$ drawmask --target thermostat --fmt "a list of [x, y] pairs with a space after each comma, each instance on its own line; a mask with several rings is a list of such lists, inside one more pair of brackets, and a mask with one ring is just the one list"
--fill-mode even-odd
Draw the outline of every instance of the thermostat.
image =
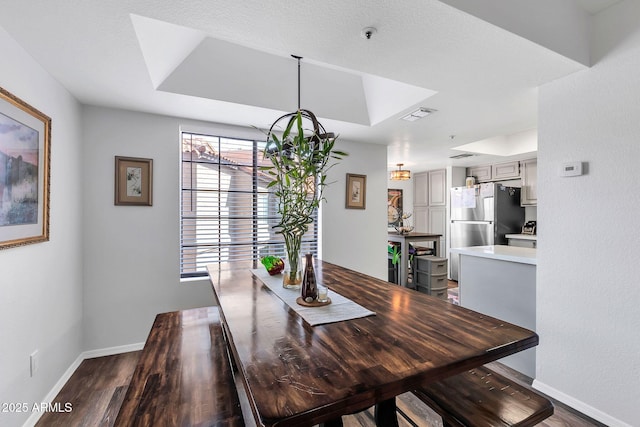
[[578, 176], [582, 175], [582, 162], [577, 161], [575, 162], [569, 162], [561, 164], [560, 176], [568, 177], [573, 176]]

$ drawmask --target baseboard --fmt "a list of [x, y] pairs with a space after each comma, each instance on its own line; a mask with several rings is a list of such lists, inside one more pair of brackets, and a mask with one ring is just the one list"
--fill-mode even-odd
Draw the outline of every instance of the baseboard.
[[[64, 373], [44, 398], [41, 402], [45, 403], [51, 403], [76, 370], [85, 359], [107, 356], [141, 350], [145, 342], [126, 345], [87, 351], [80, 354]], [[26, 420], [22, 427], [34, 427], [44, 412], [32, 412], [31, 416]]]
[[[42, 401], [44, 403], [51, 403], [76, 370], [84, 359], [81, 353], [76, 359], [63, 374], [61, 377], [47, 394]], [[43, 412], [37, 411], [31, 413], [30, 417], [27, 419], [23, 425], [23, 427], [33, 427], [37, 423], [41, 416], [42, 416]]]
[[112, 355], [141, 350], [144, 346], [144, 342], [139, 342], [141, 343], [136, 343], [127, 345], [98, 349], [86, 351], [82, 353], [83, 359], [87, 359]]
[[610, 427], [632, 427], [632, 426], [605, 413], [579, 400], [560, 391], [537, 380], [533, 380], [532, 387], [552, 398], [557, 400], [583, 414]]

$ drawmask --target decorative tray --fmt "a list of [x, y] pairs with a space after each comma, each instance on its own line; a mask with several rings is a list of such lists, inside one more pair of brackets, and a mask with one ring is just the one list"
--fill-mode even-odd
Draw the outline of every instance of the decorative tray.
[[325, 306], [331, 304], [331, 299], [328, 297], [326, 302], [320, 302], [316, 300], [312, 301], [314, 302], [309, 303], [303, 300], [301, 296], [296, 299], [296, 303], [302, 306], [309, 307], [318, 307]]

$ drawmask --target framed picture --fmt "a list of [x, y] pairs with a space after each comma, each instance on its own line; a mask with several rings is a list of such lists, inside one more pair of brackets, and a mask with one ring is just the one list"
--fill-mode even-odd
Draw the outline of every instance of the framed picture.
[[346, 209], [366, 209], [366, 175], [351, 174], [347, 174], [346, 185]]
[[51, 119], [14, 95], [0, 87], [0, 249], [41, 242], [49, 240], [50, 151]]
[[115, 156], [115, 205], [133, 205], [152, 206], [152, 159]]
[[403, 189], [388, 189], [388, 227], [392, 227], [395, 225], [399, 225], [400, 216], [402, 212], [403, 206]]

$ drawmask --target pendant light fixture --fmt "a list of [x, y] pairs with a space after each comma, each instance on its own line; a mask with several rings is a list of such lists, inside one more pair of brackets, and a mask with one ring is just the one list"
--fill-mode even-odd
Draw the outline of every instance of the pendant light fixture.
[[314, 113], [308, 110], [301, 108], [300, 84], [301, 80], [300, 76], [301, 62], [302, 57], [294, 55], [290, 55], [297, 60], [298, 66], [298, 90], [297, 95], [298, 107], [297, 111], [283, 115], [276, 120], [271, 126], [267, 135], [267, 151], [270, 151], [269, 144], [270, 138], [275, 128], [280, 128], [279, 123], [284, 120], [288, 119], [287, 124], [284, 128], [291, 125], [291, 124], [296, 118], [298, 113], [300, 113], [303, 119], [310, 121], [313, 127], [313, 134], [310, 138], [310, 141], [315, 144], [320, 145], [322, 141], [335, 138], [335, 134], [331, 132], [327, 132], [321, 123], [317, 119]]
[[398, 165], [397, 163], [398, 169], [391, 172], [390, 179], [393, 180], [408, 180], [411, 178], [411, 174], [409, 170], [402, 170], [403, 163], [399, 163]]

